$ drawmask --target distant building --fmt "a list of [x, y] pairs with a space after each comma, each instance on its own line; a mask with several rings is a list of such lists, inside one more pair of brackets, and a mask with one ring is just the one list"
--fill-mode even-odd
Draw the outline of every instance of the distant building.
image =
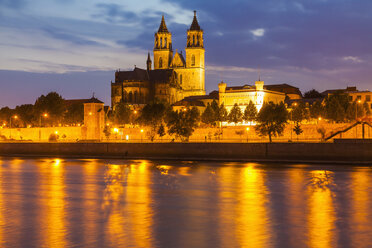
[[185, 52], [185, 56], [176, 50], [175, 54], [173, 53], [172, 42], [172, 35], [168, 30], [163, 16], [158, 30], [155, 34], [153, 56], [154, 62], [152, 63], [150, 52], [148, 55], [146, 69], [135, 68], [133, 71], [115, 71], [115, 82], [111, 82], [111, 103], [113, 108], [120, 101], [133, 105], [141, 105], [146, 104], [156, 99], [162, 100], [172, 104], [188, 96], [205, 95], [205, 53], [204, 46], [203, 31], [200, 27], [194, 10], [194, 17], [191, 25], [187, 32], [187, 38]]
[[345, 89], [337, 89], [327, 90], [321, 93], [323, 95], [326, 97], [327, 96], [335, 93], [336, 92], [341, 92], [349, 95], [349, 101], [352, 102], [356, 101], [361, 103], [363, 104], [366, 102], [370, 110], [372, 110], [372, 92], [367, 90], [365, 91], [359, 91], [356, 86], [351, 86], [353, 87], [348, 87]]
[[240, 106], [243, 112], [251, 100], [254, 103], [258, 111], [260, 110], [264, 102], [272, 102], [277, 103], [284, 102], [286, 95], [285, 93], [267, 89], [271, 87], [264, 86], [264, 81], [256, 81], [254, 86], [249, 85], [239, 86], [232, 86], [228, 87], [226, 83], [222, 82], [218, 85], [219, 87], [219, 104], [224, 104], [228, 112], [236, 103]]

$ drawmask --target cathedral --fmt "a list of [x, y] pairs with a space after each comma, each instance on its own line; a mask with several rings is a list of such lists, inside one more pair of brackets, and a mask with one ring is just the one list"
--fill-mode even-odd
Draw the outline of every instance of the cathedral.
[[172, 34], [168, 30], [163, 16], [158, 30], [155, 34], [153, 54], [153, 63], [149, 52], [146, 63], [148, 68], [144, 69], [135, 67], [133, 71], [115, 71], [115, 82], [111, 82], [111, 106], [114, 107], [117, 103], [122, 101], [127, 104], [140, 106], [155, 100], [165, 101], [171, 104], [181, 100], [186, 97], [193, 96], [205, 95], [205, 55], [203, 35], [203, 31], [200, 27], [196, 15], [196, 11], [194, 11], [194, 15], [192, 23], [190, 27], [187, 31], [187, 39], [185, 51], [185, 57], [181, 52], [173, 51], [172, 44]]

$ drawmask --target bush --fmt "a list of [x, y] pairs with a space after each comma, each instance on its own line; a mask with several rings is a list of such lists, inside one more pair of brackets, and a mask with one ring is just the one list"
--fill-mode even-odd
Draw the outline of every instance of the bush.
[[57, 141], [59, 137], [57, 134], [51, 133], [53, 134], [50, 134], [48, 141], [51, 142], [57, 142]]

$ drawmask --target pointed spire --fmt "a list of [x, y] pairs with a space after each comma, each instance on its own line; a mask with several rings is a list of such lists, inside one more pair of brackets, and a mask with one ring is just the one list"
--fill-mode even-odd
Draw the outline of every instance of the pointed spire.
[[193, 21], [191, 25], [189, 30], [201, 30], [201, 29], [198, 23], [196, 15], [196, 11], [194, 9], [194, 16]]
[[151, 63], [150, 51], [149, 53], [148, 51], [148, 55], [147, 62], [149, 62], [150, 61]]
[[162, 18], [161, 23], [158, 30], [158, 33], [169, 33], [169, 32], [166, 25], [164, 17], [164, 15], [162, 15]]

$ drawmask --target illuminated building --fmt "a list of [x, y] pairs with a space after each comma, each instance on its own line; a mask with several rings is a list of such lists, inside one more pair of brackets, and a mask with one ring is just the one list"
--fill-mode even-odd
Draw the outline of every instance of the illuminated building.
[[[187, 32], [187, 39], [185, 51], [185, 58], [181, 51], [173, 53], [172, 42], [172, 35], [168, 30], [163, 16], [158, 30], [155, 35], [153, 54], [154, 63], [153, 64], [149, 52], [147, 60], [147, 69], [142, 69], [135, 67], [133, 71], [116, 71], [115, 76], [115, 82], [111, 83], [111, 103], [114, 108], [118, 102], [122, 101], [131, 105], [142, 105], [157, 99], [165, 101], [172, 104], [188, 96], [201, 95], [205, 95], [205, 67], [203, 30], [199, 26], [196, 16], [196, 12], [194, 10], [194, 17], [191, 25]], [[151, 68], [154, 64], [154, 69]]]
[[223, 104], [229, 112], [232, 107], [237, 103], [243, 112], [251, 100], [256, 107], [259, 112], [264, 102], [271, 102], [276, 103], [284, 102], [286, 95], [285, 93], [269, 90], [264, 87], [264, 81], [256, 81], [254, 86], [249, 85], [239, 86], [235, 86], [227, 87], [226, 83], [222, 82], [218, 85], [219, 89], [219, 104]]

